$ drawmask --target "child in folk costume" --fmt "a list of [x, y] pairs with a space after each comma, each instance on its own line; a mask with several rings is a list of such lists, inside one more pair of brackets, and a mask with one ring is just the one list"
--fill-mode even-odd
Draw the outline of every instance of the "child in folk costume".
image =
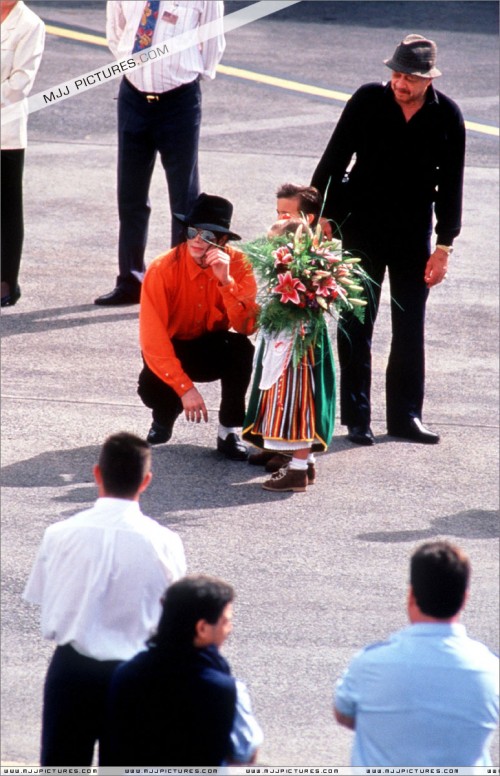
[[262, 484], [264, 489], [279, 492], [304, 492], [316, 479], [314, 451], [326, 451], [333, 435], [335, 412], [335, 369], [331, 345], [324, 316], [327, 311], [361, 307], [365, 302], [357, 298], [363, 290], [358, 281], [365, 275], [357, 265], [358, 260], [343, 256], [338, 243], [324, 242], [320, 226], [313, 233], [303, 219], [292, 219], [272, 225], [267, 241], [258, 240], [244, 248], [257, 273], [266, 284], [260, 318], [260, 328], [255, 357], [253, 382], [243, 430], [243, 439], [266, 450], [290, 455], [292, 459]]

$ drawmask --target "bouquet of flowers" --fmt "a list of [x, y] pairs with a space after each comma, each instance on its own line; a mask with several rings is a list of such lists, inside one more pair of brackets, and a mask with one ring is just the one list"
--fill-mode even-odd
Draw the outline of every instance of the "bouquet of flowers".
[[243, 249], [262, 285], [259, 295], [260, 309], [259, 324], [264, 331], [273, 334], [283, 331], [294, 335], [294, 364], [298, 363], [309, 347], [315, 343], [319, 333], [325, 325], [324, 314], [329, 314], [341, 322], [343, 312], [350, 311], [363, 321], [367, 303], [366, 294], [371, 280], [360, 265], [361, 259], [344, 252], [340, 240], [325, 240], [319, 224], [313, 232], [305, 223], [298, 226], [295, 234], [286, 233], [268, 238], [261, 238], [245, 245]]

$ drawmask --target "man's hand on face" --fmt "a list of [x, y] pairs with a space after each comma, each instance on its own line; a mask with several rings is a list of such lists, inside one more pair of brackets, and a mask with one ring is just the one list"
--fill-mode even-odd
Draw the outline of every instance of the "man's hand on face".
[[226, 285], [231, 282], [232, 278], [229, 272], [230, 260], [230, 256], [224, 251], [222, 247], [217, 248], [210, 246], [205, 255], [204, 260], [205, 267], [211, 267], [214, 275], [221, 285]]
[[202, 397], [198, 391], [194, 386], [182, 395], [181, 399], [186, 419], [186, 420], [199, 423], [203, 417], [204, 421], [208, 423], [208, 414], [206, 406]]

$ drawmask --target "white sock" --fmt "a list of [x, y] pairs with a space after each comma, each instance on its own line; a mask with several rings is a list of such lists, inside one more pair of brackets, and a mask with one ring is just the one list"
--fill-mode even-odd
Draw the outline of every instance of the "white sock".
[[308, 464], [315, 464], [316, 461], [314, 453], [310, 453], [308, 456], [307, 461]]
[[238, 436], [240, 436], [241, 429], [236, 427], [226, 427], [221, 424], [219, 424], [218, 432], [218, 436], [223, 440], [225, 440], [229, 434], [234, 433]]
[[307, 469], [307, 465], [308, 463], [306, 459], [301, 459], [293, 457], [292, 460], [289, 465], [289, 469], [294, 470], [299, 470], [306, 471]]

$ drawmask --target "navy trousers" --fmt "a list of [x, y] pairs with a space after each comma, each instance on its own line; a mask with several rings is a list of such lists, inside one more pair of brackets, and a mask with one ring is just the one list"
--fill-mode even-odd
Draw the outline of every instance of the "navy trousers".
[[18, 278], [21, 260], [24, 235], [23, 206], [23, 174], [25, 150], [21, 149], [1, 150], [1, 219], [3, 227], [1, 231], [1, 280], [8, 283], [10, 292], [14, 292], [18, 283]]
[[420, 239], [413, 234], [398, 235], [392, 227], [382, 232], [375, 227], [359, 229], [355, 225], [344, 228], [343, 247], [363, 259], [363, 267], [374, 281], [364, 323], [360, 323], [352, 314], [347, 315], [338, 332], [338, 349], [340, 372], [341, 423], [348, 426], [369, 425], [371, 420], [371, 351], [374, 326], [379, 306], [382, 282], [387, 269], [390, 281], [392, 337], [386, 373], [386, 417], [388, 431], [404, 430], [412, 418], [421, 418], [424, 398], [425, 378], [424, 334], [426, 304], [428, 292], [424, 279], [424, 271], [430, 252], [430, 237], [424, 232]]
[[99, 661], [81, 655], [68, 644], [56, 648], [47, 672], [44, 689], [41, 752], [41, 766], [87, 766], [92, 764], [95, 743], [99, 740], [99, 762], [106, 754], [106, 740], [105, 727], [108, 692], [112, 674], [121, 661]]
[[[251, 376], [254, 347], [246, 335], [225, 331], [215, 331], [192, 340], [172, 340], [174, 350], [182, 365], [183, 369], [193, 382], [206, 382], [221, 381], [221, 398], [219, 414], [219, 420], [222, 425], [229, 427], [237, 427], [242, 426], [245, 414], [245, 398]], [[163, 426], [171, 427], [183, 409], [181, 400], [175, 391], [152, 372], [146, 364], [139, 377], [138, 393], [144, 404], [153, 410], [153, 419]]]
[[[133, 292], [141, 282], [145, 271], [144, 261], [150, 213], [149, 190], [157, 153], [159, 153], [166, 175], [171, 213], [186, 214], [199, 194], [198, 149], [201, 118], [201, 90], [198, 80], [159, 95], [157, 100], [148, 101], [143, 93], [134, 88], [125, 77], [121, 83], [118, 100], [118, 205], [120, 226], [119, 231], [119, 274], [117, 278], [117, 285]], [[178, 244], [183, 238], [182, 225], [172, 217], [171, 246]]]

